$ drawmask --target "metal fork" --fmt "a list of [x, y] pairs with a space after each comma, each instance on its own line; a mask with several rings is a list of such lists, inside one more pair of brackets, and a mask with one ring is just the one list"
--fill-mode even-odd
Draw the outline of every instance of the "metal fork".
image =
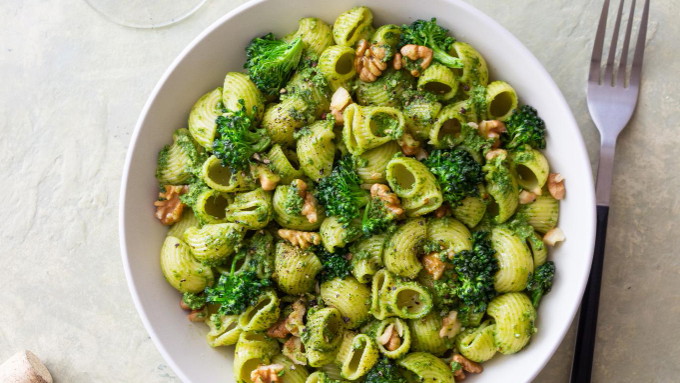
[[587, 103], [592, 118], [600, 133], [601, 139], [600, 157], [596, 182], [597, 226], [594, 254], [588, 283], [582, 300], [574, 358], [571, 373], [571, 383], [590, 382], [591, 378], [604, 255], [604, 250], [608, 217], [616, 141], [619, 134], [628, 123], [636, 107], [639, 92], [648, 19], [650, 0], [645, 1], [632, 62], [630, 69], [627, 60], [635, 10], [635, 0], [631, 4], [618, 66], [616, 66], [617, 44], [625, 0], [620, 0], [607, 60], [603, 72], [602, 63], [606, 28], [610, 0], [605, 0], [600, 18], [593, 49], [587, 86]]

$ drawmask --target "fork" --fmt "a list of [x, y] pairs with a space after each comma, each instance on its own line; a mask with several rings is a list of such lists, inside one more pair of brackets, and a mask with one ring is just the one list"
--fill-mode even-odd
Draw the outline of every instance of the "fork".
[[571, 383], [590, 382], [591, 378], [605, 246], [616, 140], [619, 134], [628, 123], [636, 107], [640, 84], [648, 18], [650, 0], [645, 1], [632, 62], [629, 70], [627, 61], [636, 2], [632, 0], [618, 65], [616, 67], [617, 45], [625, 0], [620, 0], [607, 60], [603, 72], [602, 63], [606, 27], [609, 10], [610, 0], [605, 0], [599, 22], [592, 54], [587, 85], [587, 103], [592, 119], [600, 132], [601, 144], [596, 186], [597, 217], [596, 238], [593, 259], [588, 283], [582, 300], [574, 358], [571, 373]]

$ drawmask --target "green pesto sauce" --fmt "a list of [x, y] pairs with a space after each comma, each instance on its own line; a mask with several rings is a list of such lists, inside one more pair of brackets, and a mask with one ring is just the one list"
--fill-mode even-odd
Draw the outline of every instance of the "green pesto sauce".
[[496, 189], [497, 193], [502, 194], [509, 194], [515, 192], [514, 188], [513, 177], [506, 161], [500, 155], [485, 163], [483, 169], [486, 173], [485, 178], [488, 183], [490, 188], [492, 187]]

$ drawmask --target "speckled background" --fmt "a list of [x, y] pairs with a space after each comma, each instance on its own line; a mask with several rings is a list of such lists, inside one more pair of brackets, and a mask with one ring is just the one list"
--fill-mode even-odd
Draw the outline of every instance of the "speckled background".
[[[0, 272], [3, 276], [0, 292], [0, 363], [20, 349], [30, 349], [43, 359], [57, 382], [178, 382], [149, 339], [135, 310], [126, 285], [119, 250], [117, 230], [118, 193], [125, 154], [137, 116], [155, 84], [171, 61], [198, 33], [242, 0], [212, 0], [192, 17], [172, 27], [155, 30], [136, 30], [112, 24], [93, 11], [83, 0], [12, 0], [0, 2], [0, 177], [4, 204], [0, 214]], [[640, 103], [632, 122], [619, 138], [594, 374], [596, 382], [674, 382], [680, 375], [680, 331], [676, 326], [680, 312], [680, 237], [674, 223], [680, 209], [677, 153], [680, 76], [680, 54], [678, 50], [680, 3], [675, 0], [653, 0]], [[546, 67], [564, 93], [577, 119], [595, 164], [599, 136], [587, 113], [584, 89], [591, 46], [601, 2], [578, 0], [469, 0], [516, 35]], [[536, 382], [563, 382], [568, 380], [574, 336], [573, 328]]]

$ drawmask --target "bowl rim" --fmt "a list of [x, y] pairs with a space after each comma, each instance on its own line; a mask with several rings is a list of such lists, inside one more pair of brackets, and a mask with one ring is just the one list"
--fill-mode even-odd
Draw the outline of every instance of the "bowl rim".
[[[119, 241], [126, 281], [136, 309], [145, 328], [157, 349], [178, 377], [187, 383], [192, 381], [178, 365], [175, 360], [163, 344], [149, 320], [146, 310], [140, 300], [139, 291], [130, 267], [128, 248], [125, 231], [126, 214], [125, 210], [130, 178], [130, 167], [142, 128], [154, 101], [170, 76], [176, 68], [195, 47], [208, 35], [223, 24], [248, 9], [264, 3], [280, 0], [249, 0], [228, 12], [213, 22], [195, 37], [189, 44], [184, 47], [167, 68], [150, 93], [136, 122], [126, 154], [119, 194]], [[557, 99], [568, 112], [566, 124], [577, 128], [575, 139], [581, 148], [586, 148], [585, 142], [571, 109], [564, 96], [552, 77], [536, 57], [518, 38], [490, 16], [463, 0], [440, 0], [461, 8], [486, 22], [489, 26], [503, 33], [539, 71], [538, 76], [543, 78], [550, 91], [556, 95]], [[587, 242], [586, 271], [581, 277], [579, 286], [572, 286], [582, 298], [585, 290], [591, 269], [595, 239], [596, 206], [593, 177], [590, 172], [588, 177], [584, 177], [586, 195], [584, 195], [584, 206], [582, 222], [588, 229], [583, 231], [587, 236], [579, 240]], [[568, 314], [569, 320], [566, 325], [552, 331], [558, 333], [560, 341], [555, 343], [548, 352], [541, 354], [540, 360], [533, 360], [538, 367], [529, 377], [529, 381], [533, 380], [544, 368], [564, 339], [580, 307], [580, 302]], [[582, 150], [580, 160], [590, 164], [587, 150]]]

